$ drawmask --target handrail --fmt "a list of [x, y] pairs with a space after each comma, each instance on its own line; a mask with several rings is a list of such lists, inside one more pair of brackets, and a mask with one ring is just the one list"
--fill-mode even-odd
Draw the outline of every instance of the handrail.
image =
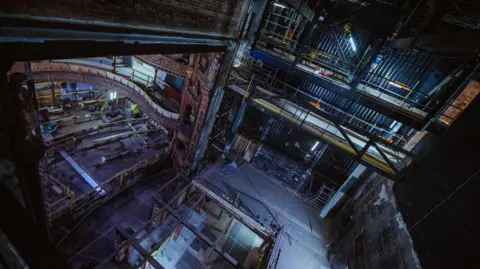
[[[403, 141], [403, 143], [406, 143], [406, 139], [403, 137], [396, 134], [392, 133], [388, 130], [377, 126], [346, 112], [341, 109], [322, 100], [322, 99], [301, 90], [281, 81], [277, 80], [276, 79], [275, 83], [280, 83], [292, 90], [293, 90], [297, 93], [299, 93], [313, 99], [321, 104], [320, 109], [326, 112], [322, 107], [325, 106], [338, 112], [346, 117], [345, 121], [350, 120], [354, 120], [362, 123], [369, 126], [369, 129], [374, 129], [388, 134], [400, 141]], [[234, 78], [240, 79], [244, 82], [248, 82], [250, 80], [239, 77], [233, 73], [231, 73], [231, 77], [236, 77]], [[269, 88], [269, 85], [262, 85], [266, 88]], [[261, 76], [261, 75], [262, 74], [255, 74]]]
[[[391, 91], [385, 88], [381, 85], [372, 82], [372, 76], [376, 78], [374, 80], [378, 80], [383, 81], [379, 84], [384, 84], [389, 85], [392, 83], [397, 82], [377, 74], [370, 73], [366, 76], [370, 79], [362, 79], [361, 81], [378, 89], [384, 91], [388, 95], [398, 98], [400, 98], [402, 102], [406, 102], [422, 107], [422, 111], [430, 111], [439, 101], [428, 95], [413, 89], [414, 88], [404, 89], [406, 94], [404, 95]], [[413, 95], [419, 95], [428, 101], [424, 106], [417, 101], [407, 98]], [[395, 86], [390, 86], [393, 87]]]
[[[379, 75], [370, 73], [365, 77], [371, 77], [367, 79], [361, 79], [361, 83], [355, 90], [361, 94], [366, 93], [382, 100], [396, 107], [408, 110], [412, 113], [421, 117], [426, 116], [421, 113], [431, 111], [438, 101], [423, 93], [409, 88], [408, 92], [404, 95], [394, 92], [370, 81], [372, 76], [379, 77], [384, 81], [391, 82], [395, 82]], [[273, 51], [268, 49], [259, 42], [257, 49], [264, 50], [272, 54], [276, 54], [283, 59], [290, 62], [293, 60], [287, 57], [294, 57], [294, 52], [285, 46], [271, 43], [273, 42], [264, 41], [271, 45], [276, 49], [280, 50], [280, 52]], [[348, 80], [348, 72], [338, 70], [338, 64], [319, 61], [311, 58], [308, 54], [304, 54], [301, 59], [313, 64], [317, 63], [328, 69], [331, 69], [334, 73], [338, 73], [342, 76], [345, 76]], [[349, 81], [341, 78], [334, 78], [349, 87]], [[379, 94], [370, 93], [367, 89], [367, 83], [371, 89], [379, 92]], [[421, 96], [421, 100], [419, 101], [409, 98], [412, 96]], [[352, 65], [339, 59], [334, 60], [340, 62], [345, 65], [349, 66]], [[395, 100], [390, 100], [380, 97], [384, 94], [394, 99]], [[427, 100], [426, 104], [422, 104], [423, 100]], [[271, 39], [276, 39], [277, 38], [264, 36]], [[297, 68], [302, 65], [299, 61]], [[328, 55], [326, 57], [333, 57]], [[411, 108], [413, 105], [414, 109]]]
[[[365, 138], [354, 132], [319, 116], [318, 116], [306, 109], [288, 101], [283, 101], [284, 104], [288, 103], [295, 112], [285, 110], [284, 105], [269, 101], [254, 98], [253, 101], [279, 115], [288, 119], [321, 136], [334, 144], [355, 155], [360, 154], [360, 158], [373, 165], [390, 174], [394, 174], [399, 170], [403, 169], [410, 162], [411, 158], [404, 151], [395, 151], [381, 145], [377, 145], [376, 138]], [[317, 118], [324, 122], [328, 126], [324, 127], [317, 126], [309, 122]], [[244, 83], [249, 80], [240, 78]], [[266, 89], [261, 89], [262, 92], [267, 91]], [[367, 148], [362, 149], [363, 146]]]
[[[158, 105], [140, 86], [124, 78], [123, 76], [100, 69], [73, 64], [55, 63], [32, 63], [32, 69], [35, 81], [39, 82], [44, 80], [48, 81], [52, 78], [48, 76], [42, 76], [39, 74], [47, 72], [66, 73], [81, 74], [89, 76], [99, 77], [111, 81], [110, 87], [121, 85], [125, 88], [134, 92], [137, 96], [141, 96], [145, 103], [155, 112], [163, 117], [173, 120], [178, 120], [180, 114], [171, 112]], [[15, 72], [23, 72], [24, 70], [23, 64], [19, 63], [15, 63], [11, 69]]]
[[[109, 65], [95, 62], [90, 62], [87, 60], [80, 62], [76, 59], [65, 59], [63, 60], [56, 60], [53, 62], [76, 64], [84, 66], [88, 66], [94, 68], [99, 68], [111, 72], [115, 74], [126, 78], [133, 82], [139, 84], [143, 84], [140, 86], [143, 86], [151, 98], [155, 100], [161, 104], [165, 105], [165, 103], [158, 99], [147, 90], [150, 88], [154, 88], [157, 86], [158, 78], [153, 77], [147, 74], [130, 67], [122, 67], [123, 69], [127, 68], [132, 70], [131, 75], [125, 74], [121, 72], [116, 68]], [[136, 60], [143, 61], [139, 57], [135, 56]], [[137, 75], [140, 74], [147, 79]], [[164, 82], [164, 84], [170, 86], [168, 83]], [[175, 111], [171, 111], [166, 109], [171, 112], [176, 113]]]
[[[84, 212], [88, 211], [87, 209], [97, 206], [98, 201], [107, 200], [116, 195], [126, 188], [142, 180], [142, 179], [134, 176], [131, 178], [127, 177], [139, 170], [164, 158], [168, 153], [168, 147], [154, 155], [126, 169], [119, 172], [112, 176], [106, 181], [100, 184], [97, 188], [93, 189], [86, 193], [73, 199], [66, 201], [67, 196], [59, 200], [52, 204], [47, 204], [48, 217], [51, 222], [68, 212], [71, 214], [74, 219]], [[97, 190], [105, 190], [105, 195], [99, 195]]]

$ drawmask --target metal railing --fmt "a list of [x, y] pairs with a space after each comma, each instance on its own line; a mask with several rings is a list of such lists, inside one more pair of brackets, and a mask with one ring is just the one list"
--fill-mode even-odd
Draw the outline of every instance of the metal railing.
[[345, 76], [348, 76], [354, 73], [357, 67], [357, 65], [344, 61], [333, 55], [315, 49], [309, 48], [308, 53], [305, 53], [300, 60], [300, 63], [306, 64], [310, 63], [311, 64], [316, 65], [327, 68], [342, 74]]
[[[368, 80], [362, 79], [363, 85], [359, 85], [356, 90], [360, 92], [363, 92], [389, 102], [388, 97], [394, 98], [396, 101], [401, 102], [400, 108], [417, 108], [424, 112], [430, 112], [438, 103], [439, 101], [421, 92], [415, 90], [411, 87], [373, 73], [372, 71], [367, 74]], [[367, 87], [371, 87], [379, 93], [368, 91]]]
[[276, 36], [276, 38], [280, 39], [282, 43], [286, 45], [291, 43], [297, 43], [298, 40], [306, 24], [307, 20], [299, 13], [292, 9], [286, 9], [272, 5], [270, 10], [268, 10], [268, 16], [264, 20], [264, 26], [261, 30], [262, 32], [266, 32]]
[[[402, 84], [397, 81], [389, 79], [377, 73], [374, 69], [368, 73], [361, 81], [355, 90], [360, 93], [371, 97], [380, 99], [389, 104], [393, 105], [397, 108], [407, 110], [416, 115], [423, 117], [437, 105], [438, 101], [433, 98], [406, 85], [396, 86]], [[335, 56], [325, 52], [309, 48], [309, 52], [302, 55], [297, 67], [302, 64], [307, 68], [311, 68], [313, 73], [318, 69], [325, 69], [324, 75], [325, 79], [333, 80], [346, 86], [350, 86], [354, 75], [360, 64], [355, 65], [352, 63], [342, 60]], [[295, 51], [290, 47], [282, 44], [281, 35], [274, 33], [263, 31], [261, 34], [271, 39], [277, 40], [276, 44], [273, 42], [264, 41], [266, 43], [258, 42], [258, 48], [266, 51], [271, 54], [276, 54], [291, 63], [295, 57]], [[273, 47], [273, 51], [267, 47]], [[297, 43], [294, 39], [293, 43]]]
[[[390, 174], [394, 174], [406, 167], [410, 163], [411, 159], [406, 153], [396, 149], [393, 150], [377, 141], [377, 137], [365, 137], [360, 134], [341, 126], [345, 122], [354, 120], [361, 121], [365, 124], [370, 124], [354, 116], [344, 112], [342, 113], [344, 118], [343, 122], [338, 124], [312, 113], [311, 110], [284, 99], [279, 99], [280, 96], [265, 89], [260, 89], [263, 95], [267, 94], [269, 101], [264, 99], [254, 98], [253, 101], [274, 113], [291, 121], [299, 125], [299, 127], [317, 135], [351, 153], [358, 156], [363, 160]], [[289, 85], [283, 83], [285, 87], [295, 91], [296, 95], [303, 95], [322, 103], [323, 105], [333, 107], [317, 98], [301, 91]], [[239, 81], [245, 85], [250, 80], [236, 76], [230, 82]], [[268, 89], [270, 85], [264, 85]], [[272, 97], [278, 99], [272, 101]], [[403, 137], [398, 138], [405, 141]], [[371, 128], [378, 128], [375, 125]]]
[[166, 147], [164, 150], [142, 161], [137, 163], [129, 168], [117, 173], [101, 184], [96, 188], [90, 190], [90, 191], [79, 196], [67, 196], [62, 198], [51, 204], [46, 203], [47, 215], [50, 222], [54, 221], [65, 214], [69, 213], [72, 218], [75, 219], [88, 212], [99, 205], [102, 204], [118, 194], [130, 186], [142, 180], [141, 177], [136, 176], [142, 169], [163, 159], [168, 156], [168, 151]]
[[434, 118], [434, 120], [447, 126], [451, 125], [460, 115], [463, 112], [464, 108], [459, 107], [455, 105], [454, 104], [455, 100], [451, 100], [446, 104], [444, 105], [442, 109], [441, 108], [439, 112]]
[[[352, 125], [364, 126], [364, 129], [369, 130], [365, 135], [375, 135], [378, 133], [382, 133], [391, 138], [396, 145], [404, 145], [407, 141], [405, 137], [391, 132], [388, 130], [366, 121], [341, 109], [334, 105], [332, 105], [322, 99], [283, 82], [275, 78], [269, 85], [265, 83], [270, 81], [268, 75], [266, 78], [262, 73], [255, 72], [256, 76], [259, 80], [261, 86], [278, 95], [278, 97], [283, 96], [287, 99], [290, 98], [284, 94], [288, 92], [293, 93], [293, 97], [314, 102], [321, 105], [319, 109], [327, 113], [332, 114], [328, 111], [336, 111], [335, 116], [340, 117], [342, 121]], [[231, 78], [231, 83], [245, 83], [248, 79], [242, 78], [232, 73]], [[249, 72], [246, 74], [251, 74], [254, 72]]]

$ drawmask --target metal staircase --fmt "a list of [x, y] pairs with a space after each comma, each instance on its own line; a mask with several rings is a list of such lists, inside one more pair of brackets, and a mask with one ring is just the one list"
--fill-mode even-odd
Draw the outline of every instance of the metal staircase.
[[333, 196], [335, 194], [336, 190], [332, 187], [328, 186], [325, 182], [320, 188], [317, 193], [313, 194], [309, 192], [304, 192], [302, 196], [303, 196], [303, 200], [312, 206], [318, 209], [322, 209]]

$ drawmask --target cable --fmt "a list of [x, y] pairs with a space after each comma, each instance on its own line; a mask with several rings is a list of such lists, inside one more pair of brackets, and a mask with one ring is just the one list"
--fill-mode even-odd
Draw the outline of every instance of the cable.
[[407, 230], [409, 230], [413, 229], [416, 226], [432, 213], [439, 207], [444, 203], [452, 196], [457, 192], [463, 187], [470, 182], [472, 178], [476, 177], [480, 171], [480, 168], [473, 174], [464, 182], [451, 193], [439, 203], [431, 210], [427, 213], [419, 220], [413, 225]]
[[[409, 231], [418, 225], [439, 207], [442, 205], [451, 197], [467, 184], [475, 177], [480, 173], [480, 168], [475, 172], [466, 180], [461, 184], [453, 191], [448, 195], [433, 208], [428, 212], [413, 225], [409, 228], [407, 228], [407, 231]], [[364, 268], [371, 263], [382, 254], [390, 247], [394, 244], [397, 243], [398, 239], [396, 237], [396, 239], [386, 246], [383, 251], [374, 256], [371, 260], [362, 267], [362, 269]]]
[[258, 196], [259, 198], [260, 196], [261, 201], [260, 201], [265, 208], [267, 208], [267, 210], [272, 216], [272, 222], [274, 221], [280, 226], [282, 226], [277, 219], [270, 211], [266, 205], [266, 203], [264, 199], [260, 194], [254, 185], [249, 178], [242, 170], [238, 169], [242, 175], [242, 176], [246, 178]]

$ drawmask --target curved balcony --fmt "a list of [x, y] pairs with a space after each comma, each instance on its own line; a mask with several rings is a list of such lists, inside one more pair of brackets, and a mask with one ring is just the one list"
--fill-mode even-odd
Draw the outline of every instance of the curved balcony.
[[[37, 83], [63, 81], [92, 84], [104, 87], [107, 89], [113, 89], [117, 91], [139, 105], [140, 109], [150, 118], [156, 122], [173, 129], [176, 125], [180, 114], [169, 111], [157, 104], [140, 86], [120, 75], [96, 68], [76, 64], [58, 63], [32, 63], [33, 80]], [[16, 63], [11, 70], [15, 72], [24, 72], [24, 65], [21, 63]]]

